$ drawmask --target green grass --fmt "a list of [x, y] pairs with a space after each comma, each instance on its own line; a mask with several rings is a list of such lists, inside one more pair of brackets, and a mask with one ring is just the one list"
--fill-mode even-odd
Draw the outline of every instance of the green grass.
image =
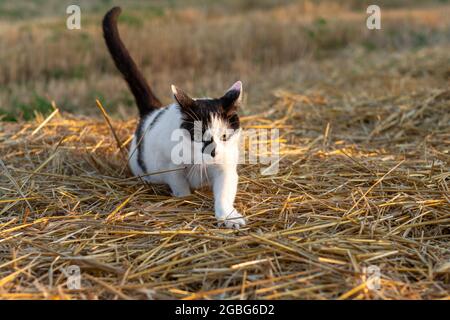
[[0, 107], [0, 118], [2, 121], [15, 122], [22, 120], [31, 120], [35, 118], [36, 114], [41, 114], [45, 116], [51, 113], [53, 110], [52, 103], [45, 98], [36, 94], [35, 93], [32, 99], [29, 103], [18, 101], [14, 101], [13, 108], [9, 110], [5, 110]]

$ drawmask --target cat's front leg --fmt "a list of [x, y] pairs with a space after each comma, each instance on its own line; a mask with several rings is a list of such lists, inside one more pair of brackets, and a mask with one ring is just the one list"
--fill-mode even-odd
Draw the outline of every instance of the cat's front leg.
[[235, 166], [230, 168], [221, 168], [213, 170], [212, 175], [212, 184], [214, 196], [215, 215], [220, 224], [224, 225], [228, 228], [235, 228], [237, 229], [246, 224], [244, 217], [234, 208], [234, 202], [237, 190], [238, 178]]

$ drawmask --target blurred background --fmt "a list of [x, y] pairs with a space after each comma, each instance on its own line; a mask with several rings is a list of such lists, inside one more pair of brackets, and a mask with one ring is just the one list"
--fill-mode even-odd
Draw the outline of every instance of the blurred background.
[[[450, 2], [446, 0], [395, 0], [375, 1], [353, 0], [340, 1], [284, 0], [238, 0], [200, 1], [178, 0], [156, 1], [116, 1], [106, 0], [72, 1], [48, 0], [31, 1], [17, 0], [13, 1], [0, 1], [0, 117], [9, 121], [33, 118], [36, 110], [44, 114], [52, 111], [51, 100], [64, 111], [76, 114], [100, 116], [94, 100], [99, 98], [113, 117], [126, 120], [136, 114], [133, 98], [112, 62], [106, 49], [101, 32], [101, 20], [106, 11], [116, 4], [124, 9], [118, 24], [123, 40], [162, 102], [171, 103], [170, 84], [174, 83], [195, 96], [220, 96], [235, 80], [242, 79], [246, 93], [246, 107], [241, 113], [248, 114], [264, 110], [278, 91], [287, 90], [307, 95], [326, 94], [331, 100], [337, 99], [343, 103], [385, 95], [395, 95], [434, 88], [448, 87], [450, 76]], [[81, 6], [81, 30], [66, 29], [66, 7], [72, 3]], [[368, 30], [366, 26], [368, 4], [378, 4], [381, 8], [381, 30]]]

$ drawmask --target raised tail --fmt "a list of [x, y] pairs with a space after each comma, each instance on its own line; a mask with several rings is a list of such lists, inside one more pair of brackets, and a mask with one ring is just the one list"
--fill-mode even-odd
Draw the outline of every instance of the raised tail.
[[158, 98], [152, 92], [146, 80], [138, 68], [121, 40], [117, 26], [117, 19], [121, 12], [121, 7], [115, 7], [108, 11], [103, 20], [103, 34], [107, 46], [116, 66], [122, 74], [135, 98], [139, 111], [141, 117], [162, 106], [162, 104]]

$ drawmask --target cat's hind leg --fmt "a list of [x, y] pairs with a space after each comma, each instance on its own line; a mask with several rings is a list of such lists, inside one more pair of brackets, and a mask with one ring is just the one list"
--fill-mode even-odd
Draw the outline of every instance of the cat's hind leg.
[[183, 197], [187, 196], [191, 194], [190, 186], [188, 181], [182, 172], [172, 172], [170, 173], [166, 173], [166, 179], [165, 177], [166, 182], [169, 186], [172, 192], [173, 196], [178, 197]]

